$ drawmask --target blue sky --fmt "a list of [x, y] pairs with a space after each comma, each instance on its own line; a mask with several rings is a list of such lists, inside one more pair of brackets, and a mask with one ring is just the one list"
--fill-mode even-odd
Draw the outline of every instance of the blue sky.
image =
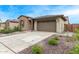
[[18, 16], [23, 15], [29, 16], [32, 17], [36, 17], [46, 15], [53, 15], [64, 14], [64, 15], [69, 17], [70, 24], [71, 23], [79, 23], [79, 6], [75, 5], [0, 5], [0, 18], [2, 21], [6, 21], [8, 19], [17, 19]]

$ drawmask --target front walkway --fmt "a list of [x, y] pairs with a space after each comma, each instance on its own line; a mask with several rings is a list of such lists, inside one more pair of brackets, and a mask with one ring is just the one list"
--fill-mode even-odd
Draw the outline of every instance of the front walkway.
[[33, 46], [32, 45], [37, 43], [42, 40], [44, 40], [44, 39], [49, 37], [57, 33], [47, 32], [26, 32], [24, 33], [18, 34], [4, 37], [0, 37], [0, 53], [12, 53], [10, 54], [15, 53], [17, 53], [29, 47], [29, 46]]

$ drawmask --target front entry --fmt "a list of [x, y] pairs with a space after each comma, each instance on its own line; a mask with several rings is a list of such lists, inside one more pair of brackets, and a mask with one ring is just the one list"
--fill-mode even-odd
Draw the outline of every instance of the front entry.
[[20, 27], [21, 29], [24, 28], [24, 21], [22, 19], [20, 22]]

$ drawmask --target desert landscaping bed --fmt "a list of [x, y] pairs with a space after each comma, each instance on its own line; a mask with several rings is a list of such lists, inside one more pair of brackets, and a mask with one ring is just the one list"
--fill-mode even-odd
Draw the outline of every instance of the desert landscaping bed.
[[[56, 36], [52, 36], [34, 45], [39, 45], [43, 47], [43, 51], [42, 54], [68, 54], [68, 50], [69, 51], [75, 46], [77, 42], [72, 40], [72, 38], [71, 37], [63, 36], [58, 36], [59, 40], [59, 41], [58, 45], [53, 45], [53, 46], [48, 44], [48, 40], [51, 38], [55, 37]], [[28, 54], [32, 54], [32, 46], [28, 48], [27, 48], [24, 50], [18, 53], [25, 54], [23, 53]]]

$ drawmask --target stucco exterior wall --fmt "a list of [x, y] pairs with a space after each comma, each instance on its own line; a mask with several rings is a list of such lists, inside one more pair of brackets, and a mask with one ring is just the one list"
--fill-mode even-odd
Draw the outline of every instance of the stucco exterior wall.
[[9, 22], [9, 28], [13, 29], [14, 27], [18, 27], [19, 25], [19, 23], [17, 23]]
[[65, 23], [63, 19], [61, 18], [57, 18], [56, 21], [56, 32], [60, 33], [64, 32], [64, 23]]
[[1, 23], [0, 26], [0, 30], [5, 28], [5, 23]]
[[63, 23], [68, 24], [69, 24], [69, 21], [66, 21]]
[[34, 21], [34, 30], [37, 31], [37, 21]]

